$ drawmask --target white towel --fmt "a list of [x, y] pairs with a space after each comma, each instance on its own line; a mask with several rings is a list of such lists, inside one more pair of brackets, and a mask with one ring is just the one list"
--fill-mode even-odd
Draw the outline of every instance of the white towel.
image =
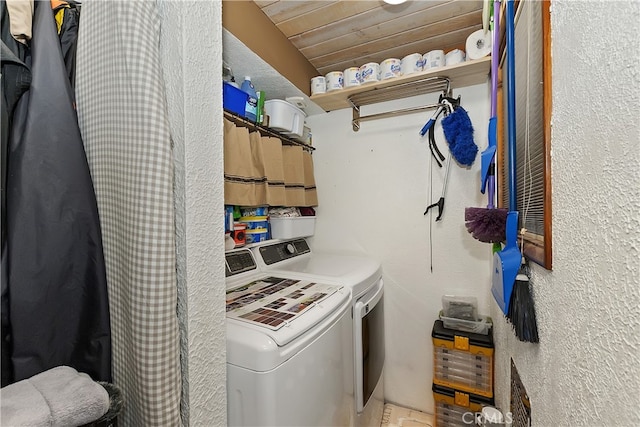
[[98, 419], [109, 410], [109, 396], [104, 387], [94, 381], [87, 375], [67, 366], [60, 366], [49, 370], [0, 389], [0, 425], [5, 426], [34, 426], [74, 427], [90, 423]]

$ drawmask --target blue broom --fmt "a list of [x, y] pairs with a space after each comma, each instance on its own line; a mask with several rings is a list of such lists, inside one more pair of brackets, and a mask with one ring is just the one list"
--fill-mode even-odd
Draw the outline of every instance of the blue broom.
[[515, 48], [514, 7], [513, 0], [508, 0], [506, 8], [507, 91], [509, 166], [509, 211], [506, 224], [506, 244], [503, 250], [494, 254], [493, 267], [492, 293], [506, 317], [509, 310], [509, 305], [513, 288], [521, 262], [522, 256], [517, 244], [518, 222], [518, 213], [516, 203], [516, 158], [515, 154], [516, 146], [515, 69]]
[[515, 280], [515, 284], [510, 297], [510, 302], [507, 317], [513, 325], [514, 332], [516, 336], [520, 341], [534, 343], [538, 343], [539, 339], [535, 306], [530, 286], [530, 270], [527, 264], [523, 262]]
[[[508, 309], [505, 313], [508, 320], [512, 323], [516, 337], [521, 341], [535, 343], [539, 342], [535, 307], [531, 291], [528, 266], [519, 252], [508, 257], [520, 255], [521, 263], [520, 272], [516, 275], [509, 299]], [[510, 150], [509, 154], [511, 171], [510, 184], [510, 209], [514, 211], [516, 204], [515, 179], [515, 166], [511, 166], [515, 161], [515, 107], [509, 107], [509, 136]], [[509, 40], [514, 40], [513, 17], [513, 5], [511, 0], [507, 4], [508, 23], [507, 30], [507, 46], [509, 46]], [[509, 68], [509, 80], [515, 80], [514, 52], [512, 48], [507, 50]], [[508, 81], [510, 94], [508, 100], [515, 104], [515, 82]], [[517, 221], [512, 232], [507, 227], [507, 235], [517, 231]], [[517, 251], [517, 245], [514, 236], [513, 240]], [[527, 85], [529, 85], [529, 80], [527, 76]], [[508, 10], [511, 3], [511, 12]], [[511, 245], [507, 240], [507, 246]]]

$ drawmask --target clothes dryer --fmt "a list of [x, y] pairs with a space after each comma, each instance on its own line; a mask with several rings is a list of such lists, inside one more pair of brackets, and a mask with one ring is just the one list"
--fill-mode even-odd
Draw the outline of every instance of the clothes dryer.
[[383, 372], [385, 356], [383, 286], [381, 263], [366, 257], [311, 251], [306, 239], [293, 239], [284, 241], [268, 242], [255, 246], [251, 249], [256, 257], [260, 269], [274, 276], [296, 278], [313, 282], [329, 283], [348, 287], [352, 292], [351, 308], [352, 314], [354, 375], [353, 382], [355, 408], [352, 425], [366, 427], [380, 425], [384, 406], [384, 393]]

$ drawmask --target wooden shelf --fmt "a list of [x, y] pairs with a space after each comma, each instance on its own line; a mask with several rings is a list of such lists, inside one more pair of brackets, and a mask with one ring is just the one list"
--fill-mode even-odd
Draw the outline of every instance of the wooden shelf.
[[[390, 87], [405, 83], [409, 83], [431, 77], [443, 77], [449, 79], [452, 89], [479, 84], [486, 82], [490, 71], [490, 66], [491, 58], [489, 56], [477, 60], [464, 62], [459, 64], [434, 69], [386, 80], [338, 90], [323, 94], [312, 95], [310, 99], [326, 111], [329, 111], [353, 107], [348, 99], [349, 97], [363, 92]], [[417, 92], [416, 95], [421, 93]]]

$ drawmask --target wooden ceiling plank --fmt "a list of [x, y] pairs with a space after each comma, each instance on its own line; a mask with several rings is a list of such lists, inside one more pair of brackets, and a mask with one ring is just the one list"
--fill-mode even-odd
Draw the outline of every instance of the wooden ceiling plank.
[[403, 56], [405, 54], [416, 52], [423, 53], [436, 49], [441, 49], [447, 52], [455, 48], [459, 48], [464, 50], [466, 39], [469, 34], [483, 26], [479, 24], [473, 27], [466, 28], [426, 39], [416, 41], [399, 46], [394, 46], [373, 53], [347, 59], [340, 60], [324, 65], [326, 66], [315, 66], [321, 74], [325, 74], [331, 71], [338, 70], [343, 70], [351, 66], [360, 66], [368, 62], [380, 62], [387, 58]]
[[332, 3], [326, 6], [277, 24], [277, 26], [284, 35], [288, 38], [327, 24], [333, 22], [341, 20], [378, 7], [380, 3], [377, 1], [341, 1]]
[[[455, 31], [459, 32], [462, 31], [465, 39], [473, 32], [467, 29], [474, 27], [474, 24], [481, 24], [481, 12], [473, 12], [466, 15], [456, 17], [433, 24], [422, 27], [409, 30], [402, 33], [363, 43], [339, 50], [330, 53], [319, 57], [313, 57], [307, 56], [311, 63], [319, 69], [325, 67], [330, 64], [365, 56], [379, 56], [379, 53], [399, 46], [406, 46], [416, 41], [422, 41], [433, 38], [443, 41], [443, 46], [446, 42], [443, 37]], [[407, 54], [414, 53], [407, 50]], [[381, 59], [382, 60], [388, 58], [388, 56]], [[423, 54], [427, 52], [418, 52]]]
[[254, 4], [255, 2], [261, 9], [265, 7], [278, 2], [280, 0], [254, 0]]
[[409, 2], [405, 8], [400, 12], [392, 14], [378, 9], [373, 9], [354, 16], [330, 23], [318, 28], [290, 37], [290, 41], [297, 47], [301, 49], [343, 36], [352, 36], [365, 29], [379, 25], [383, 22], [409, 15], [418, 12], [425, 12], [433, 8], [448, 3], [454, 0], [433, 1], [415, 1]]
[[267, 6], [262, 8], [262, 11], [277, 25], [283, 22], [297, 17], [313, 11], [314, 10], [325, 7], [332, 3], [337, 3], [337, 1], [330, 1], [324, 0], [312, 1], [284, 0]]
[[[444, 5], [408, 16], [388, 21], [372, 27], [364, 28], [354, 33], [344, 36], [327, 40], [316, 45], [300, 49], [301, 53], [311, 60], [353, 46], [358, 46], [375, 40], [399, 36], [405, 39], [407, 31], [447, 22], [446, 26], [451, 30], [467, 20], [455, 20], [450, 18], [462, 16], [467, 17], [472, 16], [481, 22], [481, 9], [474, 8], [472, 2], [457, 2], [453, 5], [449, 3]], [[440, 24], [437, 28], [441, 31], [444, 27]]]

